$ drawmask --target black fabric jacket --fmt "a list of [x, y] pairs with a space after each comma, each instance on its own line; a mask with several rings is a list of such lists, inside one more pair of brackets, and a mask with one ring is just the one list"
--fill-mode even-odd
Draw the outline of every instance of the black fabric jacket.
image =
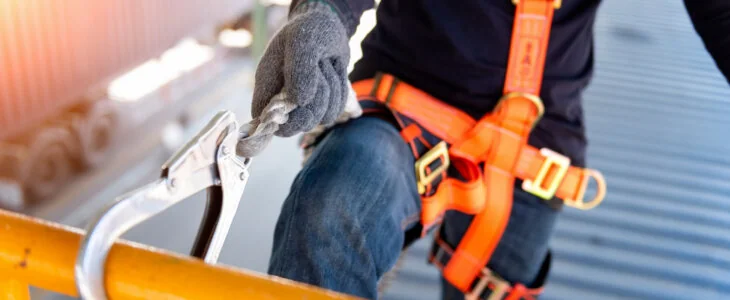
[[[378, 71], [388, 72], [477, 118], [492, 110], [502, 93], [515, 7], [510, 0], [382, 0], [377, 10], [377, 25], [362, 42], [363, 56], [350, 75], [352, 81], [371, 77]], [[555, 13], [546, 63], [541, 97], [546, 107], [546, 114], [534, 130], [529, 143], [537, 147], [548, 147], [570, 157], [575, 165], [584, 166], [586, 142], [580, 94], [588, 84], [593, 72], [593, 26], [600, 0], [563, 0], [563, 5]], [[686, 0], [685, 5], [696, 30], [724, 76], [730, 79], [730, 0]], [[327, 2], [337, 11], [351, 34], [355, 31], [362, 13], [374, 6], [373, 0], [308, 0]], [[293, 7], [306, 0], [292, 2]]]

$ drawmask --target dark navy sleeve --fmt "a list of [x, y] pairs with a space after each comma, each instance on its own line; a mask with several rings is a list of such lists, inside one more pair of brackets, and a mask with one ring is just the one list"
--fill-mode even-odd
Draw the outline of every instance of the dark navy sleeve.
[[353, 35], [359, 24], [362, 14], [367, 10], [373, 8], [375, 4], [374, 0], [295, 0], [291, 2], [290, 10], [294, 8], [301, 3], [314, 1], [317, 2], [323, 2], [329, 4], [338, 13], [344, 24], [350, 37]]
[[703, 41], [706, 48], [714, 59], [717, 65], [730, 84], [730, 0], [684, 0], [685, 6], [693, 23], [695, 29]]

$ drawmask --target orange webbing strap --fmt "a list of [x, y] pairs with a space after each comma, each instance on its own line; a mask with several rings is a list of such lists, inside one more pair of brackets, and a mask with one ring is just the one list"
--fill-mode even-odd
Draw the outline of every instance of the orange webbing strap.
[[[489, 261], [507, 225], [513, 200], [514, 172], [531, 130], [543, 112], [542, 102], [536, 97], [539, 93], [554, 7], [553, 0], [519, 0], [516, 10], [503, 98], [498, 104], [494, 112], [482, 118], [467, 139], [452, 146], [451, 153], [477, 162], [484, 161], [484, 179], [487, 189], [486, 207], [476, 215], [450, 261], [443, 271], [445, 278], [456, 287], [465, 292], [471, 292], [474, 281]], [[497, 130], [491, 129], [496, 124]]]
[[[538, 182], [534, 185], [542, 186], [545, 183], [552, 183], [555, 196], [563, 200], [563, 203], [568, 206], [583, 210], [591, 209], [600, 204], [605, 196], [606, 190], [605, 180], [600, 172], [592, 169], [585, 169], [567, 165], [568, 162], [562, 162], [564, 166], [556, 166], [567, 169], [564, 173], [562, 180], [555, 178], [558, 172], [548, 173], [549, 169], [554, 165], [560, 156], [546, 149], [538, 150], [530, 145], [523, 147], [520, 160], [514, 171], [515, 176], [528, 182]], [[596, 183], [596, 193], [591, 200], [585, 202], [585, 194], [591, 177]], [[525, 185], [523, 181], [523, 189], [525, 189]], [[545, 172], [545, 176], [540, 176]]]
[[516, 5], [509, 59], [504, 88], [504, 94], [519, 92], [535, 95], [539, 95], [542, 82], [543, 74], [554, 10], [560, 6], [560, 0], [512, 0]]
[[440, 101], [428, 94], [403, 82], [399, 82], [393, 75], [383, 74], [373, 79], [367, 79], [351, 83], [358, 97], [370, 95], [390, 108], [412, 119], [419, 124], [426, 124], [443, 122], [442, 126], [428, 128], [431, 133], [449, 142], [461, 139], [463, 134], [470, 130], [477, 123], [469, 115]]
[[439, 223], [445, 211], [450, 210], [457, 210], [464, 213], [471, 214], [476, 214], [482, 211], [490, 209], [499, 209], [493, 205], [499, 205], [502, 203], [493, 203], [484, 200], [488, 192], [487, 184], [484, 180], [482, 173], [477, 164], [472, 163], [450, 154], [450, 162], [460, 173], [464, 178], [464, 180], [457, 180], [453, 178], [447, 178], [442, 181], [433, 195], [429, 196], [422, 196], [421, 223], [423, 226], [423, 234]]
[[[552, 256], [549, 250], [544, 259], [539, 272], [534, 281], [533, 285], [529, 288], [522, 284], [518, 283], [512, 284], [501, 277], [490, 269], [486, 267], [482, 269], [467, 299], [478, 299], [488, 294], [488, 299], [510, 299], [533, 300], [543, 292], [546, 279], [551, 268]], [[432, 252], [428, 260], [441, 269], [448, 264], [454, 254], [453, 248], [448, 244], [437, 234]], [[486, 293], [488, 289], [490, 293]]]
[[[376, 79], [368, 79], [355, 82], [351, 84], [359, 97], [374, 95], [371, 100], [387, 103], [388, 107], [407, 117], [412, 119], [425, 129], [451, 145], [465, 139], [477, 124], [475, 120], [465, 113], [452, 107], [404, 82], [393, 85], [396, 80], [392, 75], [384, 74], [379, 77], [380, 83], [376, 86]], [[552, 153], [527, 145], [522, 147], [519, 162], [514, 170], [514, 175], [518, 178], [535, 182], [553, 182], [558, 185], [554, 195], [563, 200], [566, 205], [581, 209], [589, 209], [600, 203], [605, 193], [605, 185], [601, 174], [596, 171], [567, 165], [563, 180], [558, 180], [552, 173], [542, 180], [537, 180], [541, 170], [551, 166], [549, 159], [546, 155]], [[451, 189], [471, 189], [474, 195], [482, 195], [482, 186], [476, 184], [471, 181], [466, 182], [441, 184], [438, 191], [444, 199], [451, 199], [455, 196]], [[598, 184], [597, 195], [590, 201], [583, 201], [587, 185], [592, 177]], [[488, 130], [500, 130], [497, 125], [487, 122], [478, 123]], [[427, 203], [436, 209], [440, 207], [445, 208], [450, 206], [433, 200]], [[469, 166], [460, 167], [459, 159], [451, 163], [462, 173], [467, 173], [461, 169], [471, 170]], [[430, 224], [429, 220], [437, 220], [438, 210], [429, 214], [429, 218], [422, 220], [426, 224]], [[484, 145], [481, 150], [488, 150], [488, 139], [482, 138]], [[469, 178], [476, 179], [472, 169]], [[462, 157], [470, 157], [468, 153], [462, 153]], [[473, 209], [481, 209], [480, 205]]]
[[[484, 117], [463, 142], [452, 145], [451, 152], [452, 160], [456, 157], [472, 161], [473, 163], [484, 162], [484, 183], [487, 191], [484, 208], [476, 215], [450, 261], [443, 271], [445, 278], [456, 287], [465, 292], [470, 291], [472, 284], [491, 257], [506, 227], [511, 211], [515, 178], [513, 172], [520, 158], [521, 150], [526, 144], [531, 129], [539, 117], [540, 109], [532, 102], [521, 97], [505, 97], [499, 104], [495, 112]], [[479, 152], [479, 156], [468, 155]], [[444, 181], [457, 179], [448, 178]]]

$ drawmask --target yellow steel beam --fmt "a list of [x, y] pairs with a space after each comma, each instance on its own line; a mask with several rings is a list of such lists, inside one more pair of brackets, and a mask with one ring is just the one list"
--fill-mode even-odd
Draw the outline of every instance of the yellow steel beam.
[[16, 280], [4, 278], [0, 278], [0, 299], [9, 300], [29, 300], [30, 298], [29, 288], [27, 285], [20, 282]]
[[[276, 277], [268, 276], [229, 267], [208, 265], [200, 260], [155, 249], [127, 241], [120, 241], [113, 246], [107, 261], [106, 285], [108, 294], [111, 299], [331, 299], [355, 299], [346, 295]], [[1, 210], [0, 212], [0, 286], [27, 290], [27, 284], [71, 296], [77, 296], [74, 279], [74, 266], [83, 231], [76, 229]], [[1, 298], [8, 297], [8, 291], [0, 288]]]

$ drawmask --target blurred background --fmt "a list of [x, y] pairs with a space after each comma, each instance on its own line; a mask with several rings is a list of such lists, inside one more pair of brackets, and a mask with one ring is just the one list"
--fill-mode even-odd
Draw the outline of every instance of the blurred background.
[[[250, 120], [250, 101], [256, 60], [270, 37], [286, 20], [288, 0], [159, 0], [137, 1], [109, 0], [0, 0], [0, 207], [81, 228], [105, 204], [121, 194], [158, 177], [162, 163], [221, 108], [235, 112], [241, 123]], [[730, 161], [727, 141], [730, 122], [730, 89], [694, 31], [681, 1], [647, 0], [606, 0], [601, 6], [595, 29], [596, 74], [584, 98], [589, 140], [589, 165], [604, 172], [610, 192], [601, 206], [589, 212], [565, 209], [552, 242], [555, 261], [544, 299], [730, 299]], [[276, 139], [251, 167], [251, 178], [220, 258], [221, 263], [265, 273], [275, 220], [302, 159], [296, 138]], [[123, 238], [186, 254], [193, 241], [206, 201], [201, 193], [128, 232]], [[439, 299], [438, 273], [426, 263], [428, 240], [416, 243], [407, 253], [402, 268], [386, 293], [385, 299]], [[368, 11], [351, 43], [354, 63], [360, 55], [359, 42], [375, 23], [374, 11]], [[62, 297], [34, 289], [32, 299], [53, 299]]]

